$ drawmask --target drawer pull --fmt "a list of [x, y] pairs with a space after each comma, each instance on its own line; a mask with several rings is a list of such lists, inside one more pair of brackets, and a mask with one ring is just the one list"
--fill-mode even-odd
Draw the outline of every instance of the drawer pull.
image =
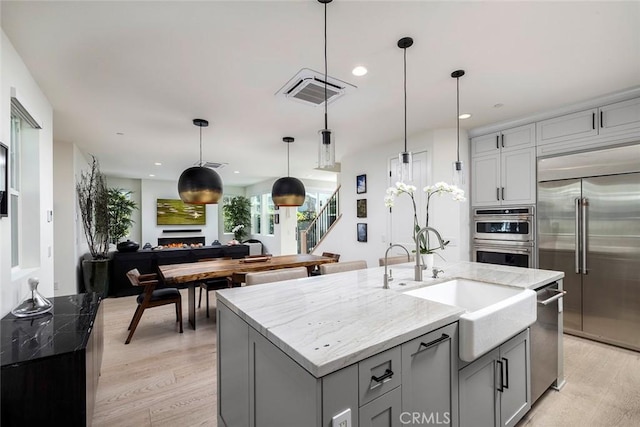
[[386, 369], [384, 374], [378, 377], [374, 376], [371, 377], [371, 382], [375, 382], [378, 383], [374, 385], [369, 388], [371, 389], [375, 388], [390, 380], [394, 374], [393, 370], [387, 369]]
[[412, 357], [420, 353], [445, 341], [450, 339], [449, 335], [443, 333], [442, 336], [428, 343], [420, 342], [420, 344], [417, 352], [410, 356]]

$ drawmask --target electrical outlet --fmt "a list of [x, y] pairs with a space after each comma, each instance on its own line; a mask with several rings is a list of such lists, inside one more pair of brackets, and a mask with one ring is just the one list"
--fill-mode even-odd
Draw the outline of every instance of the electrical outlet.
[[54, 282], [54, 290], [59, 290], [59, 282], [55, 281]]
[[332, 418], [332, 427], [352, 427], [351, 414], [351, 409], [349, 408], [336, 415]]

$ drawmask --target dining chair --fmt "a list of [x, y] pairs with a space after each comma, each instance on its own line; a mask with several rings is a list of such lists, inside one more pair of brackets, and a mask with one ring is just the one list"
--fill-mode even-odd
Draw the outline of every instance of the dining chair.
[[129, 334], [124, 344], [129, 344], [145, 309], [170, 304], [176, 304], [176, 322], [179, 322], [180, 329], [180, 333], [183, 333], [182, 316], [182, 306], [181, 295], [177, 288], [168, 288], [156, 289], [159, 282], [156, 274], [140, 274], [137, 269], [133, 269], [125, 273], [133, 286], [144, 286], [144, 290], [137, 298], [137, 307], [128, 328]]
[[[387, 257], [387, 265], [391, 265], [404, 263], [411, 262], [415, 261], [415, 255], [410, 255], [408, 259], [407, 255], [397, 255], [399, 256], [395, 256]], [[385, 264], [385, 258], [383, 257], [379, 259], [379, 266], [384, 266]]]
[[[209, 306], [210, 306], [209, 299], [209, 291], [222, 289], [231, 287], [231, 279], [227, 277], [223, 278], [210, 279], [199, 282], [199, 289], [198, 308], [202, 307], [201, 306], [202, 294], [204, 288], [206, 295], [206, 317], [209, 318], [210, 317]], [[229, 260], [233, 258], [229, 257], [220, 257], [218, 258], [206, 258], [198, 259], [198, 262]]]
[[324, 264], [320, 265], [319, 269], [321, 275], [331, 274], [336, 273], [348, 271], [358, 270], [367, 268], [367, 264], [365, 260], [356, 260], [358, 261], [340, 262]]
[[[338, 262], [340, 258], [340, 254], [328, 252], [323, 252], [321, 256], [325, 257], [329, 257], [335, 259], [336, 262]], [[312, 276], [316, 276], [321, 274], [318, 266], [314, 266], [316, 267], [311, 271], [310, 275]]]
[[245, 278], [245, 282], [247, 286], [282, 281], [308, 277], [307, 267], [296, 267], [294, 268], [288, 268], [250, 273], [246, 273]]

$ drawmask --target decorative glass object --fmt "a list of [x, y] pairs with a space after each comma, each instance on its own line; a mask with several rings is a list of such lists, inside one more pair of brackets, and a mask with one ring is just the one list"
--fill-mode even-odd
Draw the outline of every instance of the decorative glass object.
[[28, 283], [30, 288], [30, 293], [22, 301], [18, 306], [11, 310], [12, 314], [17, 317], [24, 317], [35, 316], [44, 313], [49, 312], [53, 306], [51, 302], [40, 294], [37, 289], [39, 282], [38, 278], [33, 277], [28, 279]]

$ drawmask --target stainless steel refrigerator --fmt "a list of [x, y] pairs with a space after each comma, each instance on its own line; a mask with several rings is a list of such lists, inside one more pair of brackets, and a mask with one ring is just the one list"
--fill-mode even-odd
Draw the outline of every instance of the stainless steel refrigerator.
[[564, 328], [566, 332], [640, 351], [640, 145], [629, 146], [538, 160], [538, 198], [537, 219], [539, 268], [564, 271], [564, 288], [567, 292], [564, 301]]

